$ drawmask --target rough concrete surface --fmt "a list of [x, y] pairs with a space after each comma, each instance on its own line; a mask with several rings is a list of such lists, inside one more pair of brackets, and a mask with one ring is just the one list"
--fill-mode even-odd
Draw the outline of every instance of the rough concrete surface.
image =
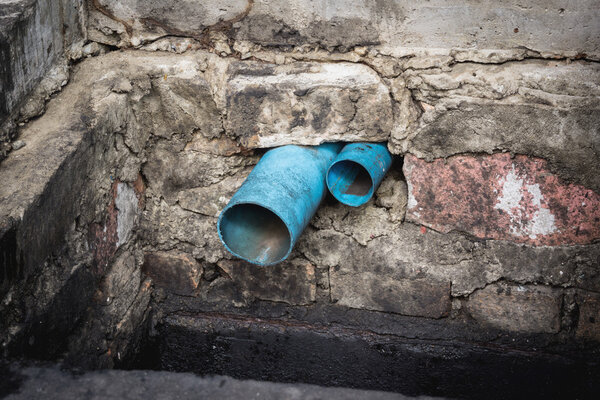
[[393, 121], [392, 105], [388, 89], [374, 71], [360, 64], [340, 63], [307, 64], [301, 63], [288, 66], [274, 66], [250, 63], [240, 63], [231, 65], [227, 82], [227, 122], [225, 127], [229, 135], [235, 138], [245, 147], [273, 147], [288, 143], [313, 145], [328, 141], [353, 140], [384, 141], [389, 137]]
[[543, 286], [525, 285], [509, 285], [502, 283], [495, 283], [487, 286], [471, 295], [466, 305], [467, 310], [474, 318], [483, 323], [489, 324], [501, 329], [510, 329], [525, 332], [557, 332], [560, 328], [559, 314], [562, 301], [562, 291]]
[[[336, 228], [344, 216], [349, 219], [361, 211], [338, 206], [321, 208], [313, 223], [319, 230], [308, 229], [298, 244], [298, 250], [316, 265], [338, 267], [337, 275], [371, 272], [376, 275], [384, 275], [389, 280], [427, 277], [433, 281], [452, 281], [452, 294], [457, 296], [466, 295], [501, 278], [523, 283], [536, 282], [560, 286], [583, 285], [594, 291], [598, 288], [598, 278], [595, 266], [598, 255], [598, 246], [530, 247], [504, 241], [486, 241], [473, 240], [459, 233], [441, 234], [435, 231], [409, 224], [394, 226], [388, 225], [389, 230], [383, 234], [377, 234], [385, 221], [362, 218], [357, 219], [354, 232], [346, 225], [340, 233]], [[355, 245], [355, 231], [372, 233], [366, 245]], [[582, 273], [584, 278], [577, 278]]]
[[199, 285], [199, 281], [202, 274], [202, 268], [195, 259], [184, 253], [180, 254], [177, 253], [158, 252], [145, 254], [144, 263], [141, 270], [152, 279], [155, 285], [166, 288], [180, 295], [192, 295]]
[[49, 95], [65, 84], [69, 76], [65, 65], [67, 52], [71, 50], [72, 46], [80, 43], [83, 33], [80, 18], [82, 10], [82, 0], [63, 0], [51, 2], [35, 0], [16, 0], [0, 3], [0, 69], [0, 163], [10, 149], [10, 142], [16, 137], [15, 122], [29, 119], [40, 114]]
[[93, 40], [119, 46], [134, 46], [169, 35], [201, 38], [213, 30], [226, 32], [232, 38], [251, 42], [266, 46], [297, 46], [312, 44], [328, 48], [349, 49], [356, 46], [379, 45], [388, 51], [406, 48], [432, 48], [517, 50], [524, 47], [533, 51], [555, 55], [584, 53], [591, 57], [598, 57], [600, 40], [597, 24], [598, 12], [593, 0], [570, 5], [559, 2], [534, 1], [525, 6], [518, 2], [510, 0], [490, 4], [464, 0], [438, 1], [415, 4], [403, 0], [365, 1], [349, 1], [289, 2], [282, 0], [232, 0], [202, 3], [180, 0], [171, 3], [167, 6], [157, 1], [145, 2], [131, 0], [117, 2], [109, 0], [89, 0], [90, 22], [87, 33]]
[[224, 260], [218, 263], [219, 268], [224, 272], [224, 276], [232, 281], [235, 291], [240, 293], [246, 301], [255, 299], [279, 302], [295, 305], [308, 305], [316, 301], [316, 290], [315, 267], [310, 262], [298, 258], [290, 261], [286, 261], [271, 268], [257, 268], [251, 264], [238, 260], [234, 261]]
[[[101, 101], [92, 106], [87, 100], [91, 95], [87, 81], [89, 76], [83, 71], [65, 91], [61, 97], [50, 103], [46, 114], [23, 128], [20, 135], [28, 145], [13, 153], [0, 167], [3, 178], [0, 197], [3, 218], [10, 223], [7, 233], [10, 246], [6, 249], [9, 262], [3, 265], [10, 279], [3, 293], [2, 311], [3, 317], [2, 342], [4, 354], [33, 354], [37, 357], [54, 357], [72, 347], [71, 351], [91, 365], [110, 365], [98, 359], [104, 357], [112, 360], [111, 345], [119, 346], [116, 358], [126, 355], [127, 344], [135, 342], [135, 332], [143, 321], [149, 299], [148, 286], [142, 286], [139, 268], [142, 260], [130, 233], [139, 204], [137, 195], [132, 198], [130, 184], [134, 187], [137, 173], [127, 176], [127, 171], [120, 176], [130, 179], [129, 184], [116, 182], [116, 165], [123, 153], [112, 133], [120, 131], [121, 115], [111, 113]], [[69, 344], [69, 337], [78, 339]]]
[[[596, 391], [600, 241], [598, 229], [600, 89], [598, 8], [592, 0], [575, 3], [502, 1], [490, 4], [467, 0], [410, 4], [404, 0], [291, 2], [275, 0], [190, 1], [88, 0], [55, 3], [28, 1], [4, 2], [0, 9], [2, 31], [0, 51], [11, 62], [2, 64], [0, 119], [6, 120], [0, 142], [14, 149], [0, 165], [0, 343], [3, 355], [55, 359], [84, 368], [145, 366], [283, 380], [406, 390], [406, 394], [451, 394], [460, 397], [509, 397], [533, 387], [526, 378], [530, 370], [551, 394], [575, 381], [580, 398]], [[235, 259], [221, 245], [216, 229], [218, 215], [267, 148], [293, 143], [313, 145], [329, 141], [387, 141], [395, 163], [371, 201], [359, 208], [346, 207], [327, 197], [286, 262], [264, 269]], [[499, 385], [490, 396], [489, 384]]]
[[[398, 400], [416, 398], [395, 393], [339, 388], [331, 388], [300, 384], [288, 384], [235, 379], [225, 376], [200, 377], [190, 373], [179, 373], [160, 371], [101, 371], [76, 374], [61, 370], [55, 366], [20, 368], [14, 365], [2, 372], [3, 378], [9, 380], [0, 393], [7, 400], [31, 399], [57, 400], [70, 399], [76, 400], [141, 399], [151, 398], [156, 399], [265, 399], [314, 400], [325, 397], [329, 399], [350, 399]], [[419, 395], [418, 399], [426, 400], [433, 398]]]
[[437, 282], [431, 278], [421, 279], [396, 279], [392, 280], [387, 276], [382, 276], [378, 274], [369, 272], [344, 274], [339, 272], [341, 268], [335, 266], [330, 272], [331, 297], [337, 304], [354, 308], [394, 312], [405, 315], [414, 315], [432, 318], [440, 318], [448, 315], [451, 307], [450, 288], [450, 282]]
[[600, 113], [600, 68], [598, 63], [582, 62], [569, 63], [537, 60], [526, 60], [519, 62], [509, 62], [498, 65], [483, 65], [472, 63], [457, 64], [449, 67], [409, 70], [403, 74], [407, 86], [424, 111], [420, 118], [404, 132], [392, 135], [392, 148], [400, 148], [428, 161], [463, 153], [490, 153], [503, 151], [540, 157], [548, 161], [552, 171], [565, 179], [579, 183], [598, 192], [600, 185], [597, 174], [592, 172], [599, 163], [600, 134], [598, 120]]
[[600, 324], [599, 320], [600, 312], [600, 296], [596, 293], [588, 293], [582, 292], [577, 295], [581, 297], [578, 300], [579, 310], [579, 322], [576, 334], [578, 336], [597, 340], [600, 336]]

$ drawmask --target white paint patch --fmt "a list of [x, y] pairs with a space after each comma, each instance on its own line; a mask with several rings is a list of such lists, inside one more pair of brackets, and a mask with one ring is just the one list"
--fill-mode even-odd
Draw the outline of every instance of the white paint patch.
[[501, 195], [498, 198], [499, 202], [495, 205], [494, 209], [500, 209], [510, 214], [514, 208], [519, 207], [519, 204], [523, 196], [522, 188], [524, 184], [524, 180], [518, 177], [516, 173], [513, 164], [511, 171], [507, 174], [505, 178]]
[[[510, 233], [516, 236], [526, 236], [531, 239], [535, 239], [540, 235], [547, 235], [557, 231], [555, 223], [555, 218], [548, 208], [542, 207], [543, 195], [538, 184], [525, 184], [525, 179], [518, 176], [512, 164], [512, 170], [505, 176], [503, 184], [502, 191], [494, 208], [499, 209], [507, 213], [511, 219]], [[531, 202], [524, 207], [522, 203], [526, 191], [532, 196]], [[532, 215], [528, 215], [526, 206], [534, 210]]]
[[[406, 180], [408, 190], [408, 194], [407, 207], [408, 210], [412, 210], [416, 208], [418, 204], [413, 192], [413, 188], [411, 183], [409, 179]], [[415, 212], [415, 215], [419, 216], [421, 216], [416, 214], [419, 214]]]
[[543, 196], [537, 183], [532, 185], [527, 185], [527, 190], [533, 196], [532, 202], [533, 206], [537, 207], [537, 209], [534, 213], [531, 220], [529, 238], [535, 239], [539, 235], [547, 235], [557, 231], [555, 224], [555, 218], [548, 208], [542, 207]]
[[138, 213], [138, 200], [134, 190], [127, 183], [119, 183], [117, 187], [117, 195], [115, 201], [115, 205], [118, 211], [117, 216], [117, 235], [118, 239], [117, 243], [117, 247], [126, 242], [136, 222]]

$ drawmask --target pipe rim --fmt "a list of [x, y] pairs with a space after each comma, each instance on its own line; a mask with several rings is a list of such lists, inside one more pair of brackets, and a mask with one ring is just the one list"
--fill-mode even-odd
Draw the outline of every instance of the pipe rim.
[[[254, 265], [263, 266], [268, 266], [277, 264], [287, 259], [293, 249], [295, 241], [292, 232], [287, 224], [286, 224], [284, 219], [271, 207], [252, 201], [245, 201], [232, 204], [228, 204], [221, 212], [217, 224], [217, 229], [219, 238], [226, 249], [228, 251], [235, 256]], [[281, 222], [286, 229], [289, 239], [289, 245], [285, 254], [275, 261], [264, 263], [249, 259], [238, 253], [232, 250], [223, 237], [221, 227], [223, 218], [224, 218], [228, 211], [237, 206], [242, 206], [245, 205], [252, 205], [260, 207], [274, 214]]]

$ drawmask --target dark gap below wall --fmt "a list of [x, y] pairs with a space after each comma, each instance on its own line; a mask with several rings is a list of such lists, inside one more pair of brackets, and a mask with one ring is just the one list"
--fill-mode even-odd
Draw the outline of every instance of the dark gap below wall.
[[225, 375], [235, 378], [290, 383], [304, 383], [328, 386], [396, 392], [412, 396], [426, 395], [466, 399], [547, 398], [593, 398], [600, 388], [600, 365], [587, 359], [566, 357], [540, 352], [516, 350], [497, 346], [454, 341], [409, 339], [336, 326], [321, 326], [248, 317], [213, 314], [176, 314], [165, 318], [156, 326], [154, 335], [148, 339], [135, 359], [122, 367], [126, 369], [145, 369], [195, 373], [202, 376]]

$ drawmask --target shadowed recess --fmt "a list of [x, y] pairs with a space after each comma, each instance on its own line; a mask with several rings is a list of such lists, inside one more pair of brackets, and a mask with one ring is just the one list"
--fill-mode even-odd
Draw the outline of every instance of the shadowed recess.
[[238, 204], [225, 211], [220, 226], [221, 234], [224, 242], [233, 253], [249, 261], [261, 264], [269, 264], [277, 262], [283, 259], [289, 250], [291, 242], [290, 233], [282, 220], [273, 212], [263, 207], [253, 204]]
[[372, 180], [368, 172], [364, 167], [357, 163], [349, 160], [343, 160], [332, 165], [328, 173], [327, 181], [330, 189], [334, 196], [344, 203], [350, 205], [359, 205], [367, 201], [373, 186]]

